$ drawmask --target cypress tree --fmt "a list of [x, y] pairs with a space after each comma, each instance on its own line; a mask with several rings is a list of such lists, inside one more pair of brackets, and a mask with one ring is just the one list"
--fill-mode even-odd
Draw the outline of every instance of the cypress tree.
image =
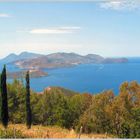
[[8, 124], [8, 108], [7, 93], [7, 89], [6, 78], [7, 80], [6, 75], [6, 65], [4, 65], [4, 68], [3, 68], [0, 80], [1, 92], [1, 120], [4, 127], [7, 128]]
[[26, 76], [26, 125], [29, 130], [31, 128], [32, 120], [32, 116], [30, 104], [30, 82], [29, 71], [27, 71]]

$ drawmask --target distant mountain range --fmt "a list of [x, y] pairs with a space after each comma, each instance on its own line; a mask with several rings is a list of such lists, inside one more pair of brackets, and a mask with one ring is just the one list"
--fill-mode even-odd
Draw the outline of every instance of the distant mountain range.
[[125, 58], [105, 58], [99, 55], [93, 54], [89, 54], [84, 56], [74, 53], [55, 53], [47, 55], [36, 54], [34, 53], [24, 52], [18, 55], [12, 54], [9, 55], [5, 58], [0, 61], [7, 63], [12, 63], [16, 65], [21, 68], [28, 69], [36, 69], [47, 68], [51, 68], [68, 67], [73, 66], [81, 64], [98, 63], [125, 63], [129, 61]]
[[10, 63], [16, 61], [23, 60], [27, 59], [36, 58], [43, 55], [34, 53], [27, 52], [23, 52], [21, 53], [18, 55], [17, 55], [13, 53], [10, 54], [4, 58], [0, 60], [0, 62], [5, 63]]
[[92, 64], [99, 63], [124, 63], [128, 62], [128, 59], [126, 58], [105, 58], [99, 55], [94, 54], [90, 54], [86, 55], [85, 56], [74, 53], [55, 53], [47, 55], [44, 55], [32, 53], [26, 52], [22, 52], [22, 53], [18, 55], [14, 54], [11, 54], [4, 58], [5, 59], [0, 60], [0, 62], [6, 63], [10, 63], [14, 64], [20, 68], [29, 69], [36, 69], [49, 68], [53, 68], [68, 67], [77, 65], [82, 64], [87, 64], [94, 63]]

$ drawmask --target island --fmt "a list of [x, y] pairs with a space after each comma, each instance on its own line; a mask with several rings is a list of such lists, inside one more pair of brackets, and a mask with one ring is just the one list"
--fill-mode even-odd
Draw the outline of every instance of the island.
[[44, 55], [28, 59], [24, 59], [12, 62], [13, 64], [22, 69], [39, 69], [52, 68], [56, 68], [69, 67], [78, 65], [83, 64], [98, 64], [115, 63], [127, 63], [128, 61], [128, 59], [126, 58], [105, 58], [99, 55], [95, 54], [91, 54], [85, 55], [85, 56], [74, 53], [52, 53], [54, 54]]
[[[7, 75], [8, 79], [15, 79], [24, 78], [26, 74], [27, 69], [26, 71], [24, 70], [20, 71], [12, 72], [8, 72]], [[30, 71], [29, 69], [31, 79], [32, 78], [36, 78], [48, 76], [48, 73], [43, 71], [44, 70], [32, 69]]]

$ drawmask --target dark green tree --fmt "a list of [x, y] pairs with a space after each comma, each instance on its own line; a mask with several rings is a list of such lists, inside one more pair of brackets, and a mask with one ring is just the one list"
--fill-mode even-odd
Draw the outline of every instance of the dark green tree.
[[7, 91], [6, 76], [6, 65], [4, 65], [4, 67], [2, 71], [0, 82], [1, 88], [1, 120], [4, 127], [7, 128], [8, 124], [8, 106], [7, 95]]
[[32, 128], [31, 127], [32, 121], [32, 116], [30, 104], [30, 82], [29, 71], [27, 71], [26, 78], [26, 124], [28, 129]]

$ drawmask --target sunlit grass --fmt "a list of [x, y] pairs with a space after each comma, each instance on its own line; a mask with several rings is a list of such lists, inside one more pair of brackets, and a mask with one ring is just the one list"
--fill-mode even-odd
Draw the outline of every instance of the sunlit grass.
[[[27, 129], [25, 124], [10, 124], [8, 127], [8, 129], [17, 132], [15, 131], [20, 131], [25, 138], [78, 138], [79, 135], [73, 130], [64, 129], [57, 126], [45, 126], [37, 125], [33, 125], [31, 129]], [[82, 133], [81, 138], [110, 138], [114, 136], [103, 134], [83, 134]], [[0, 129], [4, 129], [2, 125], [0, 125]], [[12, 137], [16, 137], [16, 134], [15, 132], [15, 136]]]

